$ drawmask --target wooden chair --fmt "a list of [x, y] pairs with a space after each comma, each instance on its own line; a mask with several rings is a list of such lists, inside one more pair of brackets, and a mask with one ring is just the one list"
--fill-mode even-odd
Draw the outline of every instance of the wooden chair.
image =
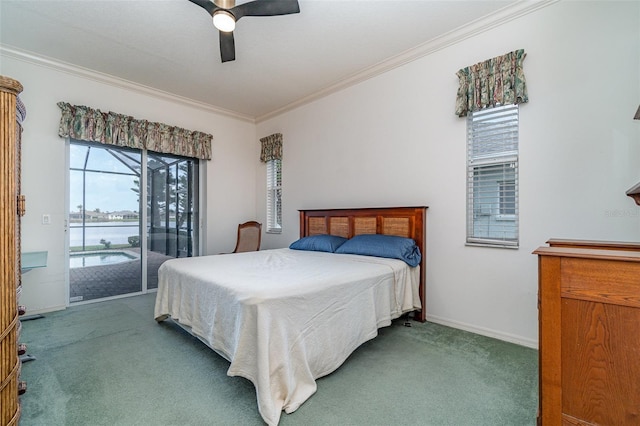
[[255, 221], [249, 221], [238, 225], [237, 242], [235, 249], [232, 253], [237, 253], [253, 251], [257, 251], [260, 249], [261, 239], [261, 230], [262, 224]]

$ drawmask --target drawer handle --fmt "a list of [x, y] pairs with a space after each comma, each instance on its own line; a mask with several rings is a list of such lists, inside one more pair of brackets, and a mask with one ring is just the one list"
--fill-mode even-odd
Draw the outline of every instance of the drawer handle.
[[18, 195], [17, 206], [17, 212], [20, 217], [24, 216], [26, 212], [26, 200], [24, 195]]

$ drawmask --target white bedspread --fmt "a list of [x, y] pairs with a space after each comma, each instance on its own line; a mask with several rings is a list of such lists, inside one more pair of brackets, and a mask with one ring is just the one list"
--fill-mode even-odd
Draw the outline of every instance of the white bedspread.
[[418, 292], [419, 267], [411, 268], [400, 260], [363, 256], [277, 249], [245, 253], [176, 259], [165, 262], [159, 270], [159, 284], [155, 307], [155, 318], [160, 321], [167, 316], [187, 327], [213, 349], [231, 362], [227, 375], [244, 377], [252, 381], [256, 389], [259, 411], [268, 425], [278, 424], [282, 410], [292, 413], [316, 391], [316, 379], [337, 369], [358, 346], [376, 336], [378, 327], [390, 325], [392, 319], [420, 307]]

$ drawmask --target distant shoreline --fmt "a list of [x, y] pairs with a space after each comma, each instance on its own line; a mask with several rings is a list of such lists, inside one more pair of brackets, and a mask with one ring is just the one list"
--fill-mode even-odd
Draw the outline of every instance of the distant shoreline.
[[[102, 218], [98, 220], [89, 219], [85, 219], [85, 223], [112, 223], [133, 222], [137, 222], [140, 220], [138, 219], [111, 219], [113, 220], [105, 219]], [[84, 222], [80, 219], [69, 219], [69, 223], [78, 223], [80, 224]]]

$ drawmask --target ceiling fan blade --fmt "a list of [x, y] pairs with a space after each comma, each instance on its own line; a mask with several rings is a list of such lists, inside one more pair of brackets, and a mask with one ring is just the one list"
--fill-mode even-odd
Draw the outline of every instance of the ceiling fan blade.
[[267, 16], [284, 15], [298, 13], [301, 11], [297, 0], [255, 0], [253, 1], [238, 5], [230, 9], [229, 10], [237, 20], [244, 16]]
[[223, 63], [229, 61], [235, 61], [235, 45], [233, 32], [227, 32], [219, 31], [221, 59]]
[[212, 16], [213, 16], [213, 14], [219, 7], [211, 1], [209, 0], [188, 0], [191, 2], [203, 8]]

